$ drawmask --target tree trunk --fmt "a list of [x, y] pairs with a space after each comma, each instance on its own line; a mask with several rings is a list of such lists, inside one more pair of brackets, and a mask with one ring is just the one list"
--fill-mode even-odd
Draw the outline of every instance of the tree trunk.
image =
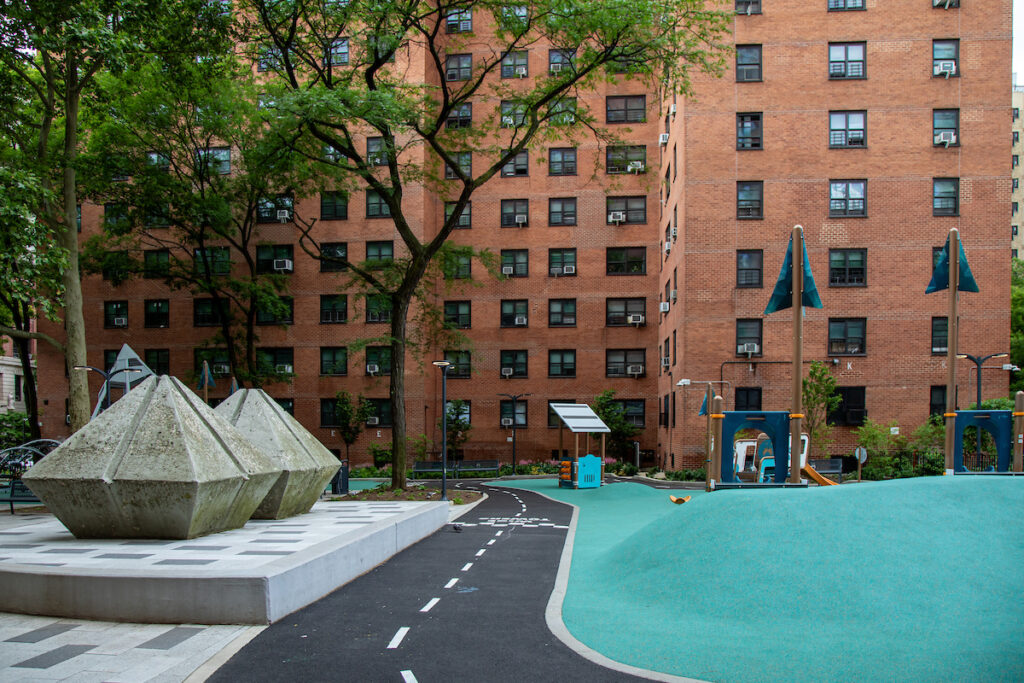
[[69, 408], [71, 431], [75, 432], [89, 421], [91, 404], [88, 387], [87, 373], [74, 370], [74, 366], [87, 365], [87, 352], [80, 273], [77, 225], [77, 195], [75, 161], [77, 156], [78, 136], [79, 92], [77, 80], [78, 68], [76, 55], [68, 54], [66, 66], [65, 113], [65, 136], [63, 154], [63, 192], [64, 212], [63, 231], [60, 236], [61, 244], [68, 252], [68, 264], [63, 274], [64, 296], [64, 324], [66, 336], [65, 359], [69, 380]]
[[411, 295], [400, 293], [392, 296], [391, 344], [392, 368], [389, 386], [393, 425], [392, 456], [392, 489], [406, 488], [406, 455], [407, 431], [405, 407], [401, 402], [405, 395], [405, 360], [407, 324], [407, 318]]
[[[22, 388], [24, 401], [29, 420], [30, 434], [32, 440], [41, 438], [38, 410], [38, 404], [35, 374], [32, 369], [30, 354], [30, 340], [26, 338], [13, 338], [13, 343], [17, 347], [23, 372]], [[30, 331], [31, 320], [29, 308], [26, 304], [16, 305], [12, 312], [15, 326], [26, 331]]]

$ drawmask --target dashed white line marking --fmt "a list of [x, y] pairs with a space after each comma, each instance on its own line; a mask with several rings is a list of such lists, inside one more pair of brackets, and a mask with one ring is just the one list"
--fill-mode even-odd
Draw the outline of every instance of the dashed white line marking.
[[440, 598], [433, 598], [425, 605], [420, 610], [420, 612], [428, 612], [439, 602]]
[[520, 517], [522, 513], [520, 512], [521, 513], [516, 513], [515, 517]]
[[404, 683], [419, 683], [411, 670], [404, 670], [400, 672], [402, 676]]
[[410, 627], [400, 627], [387, 646], [387, 649], [394, 649], [398, 648], [400, 644], [410, 629]]
[[486, 549], [482, 549], [478, 550], [475, 556], [475, 557], [479, 557], [483, 555], [485, 553]]
[[473, 563], [466, 563], [462, 569], [460, 570], [464, 572], [467, 571], [472, 567]]
[[495, 543], [495, 539], [492, 539], [488, 541], [487, 544], [489, 546], [493, 545]]
[[456, 578], [452, 578], [444, 587], [445, 589], [449, 589], [453, 587], [458, 581], [458, 579]]
[[496, 537], [500, 537], [503, 533], [503, 530], [498, 530], [495, 535]]

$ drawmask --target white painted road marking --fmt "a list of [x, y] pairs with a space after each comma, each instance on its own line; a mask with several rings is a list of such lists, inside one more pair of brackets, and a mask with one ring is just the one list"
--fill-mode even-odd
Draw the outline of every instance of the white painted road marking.
[[400, 644], [410, 629], [410, 627], [400, 627], [390, 642], [387, 646], [387, 649], [396, 649]]
[[432, 598], [425, 606], [420, 609], [420, 612], [428, 612], [439, 602], [440, 598]]
[[473, 563], [466, 563], [464, 567], [460, 570], [464, 572], [469, 570], [472, 566]]
[[485, 552], [486, 549], [480, 549], [476, 554], [475, 556], [478, 557], [482, 556]]
[[458, 581], [458, 579], [456, 578], [452, 578], [444, 587], [445, 589], [449, 589], [453, 587]]
[[498, 530], [495, 535], [496, 537], [500, 537], [502, 535], [503, 531], [504, 530]]
[[402, 670], [401, 673], [404, 683], [418, 683], [417, 679], [411, 671], [412, 670]]
[[488, 541], [487, 545], [490, 546], [494, 544], [495, 543], [495, 539], [492, 539]]

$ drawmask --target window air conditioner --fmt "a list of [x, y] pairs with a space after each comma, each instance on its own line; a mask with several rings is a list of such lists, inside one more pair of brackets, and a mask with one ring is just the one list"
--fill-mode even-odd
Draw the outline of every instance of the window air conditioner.
[[673, 288], [670, 292], [670, 301], [674, 303], [677, 299], [677, 290]]
[[514, 273], [514, 267], [512, 266], [503, 266], [501, 269], [502, 274], [505, 275], [513, 275]]
[[527, 316], [515, 316], [514, 321], [515, 326], [523, 326], [527, 325]]
[[512, 376], [515, 370], [511, 367], [502, 367], [501, 370], [501, 376], [506, 378]]
[[514, 117], [506, 115], [501, 117], [501, 122], [503, 126], [514, 126], [515, 124]]
[[608, 222], [613, 223], [620, 223], [626, 221], [626, 216], [625, 212], [610, 212], [608, 216]]
[[664, 313], [669, 313], [671, 305], [668, 301], [664, 301], [659, 303], [659, 312]]
[[379, 364], [367, 364], [366, 369], [367, 374], [374, 375], [380, 372]]
[[956, 144], [956, 134], [952, 131], [943, 131], [934, 137], [934, 144], [939, 145], [943, 144], [947, 147], [951, 144]]
[[287, 210], [278, 210], [276, 215], [279, 222], [285, 223], [289, 221], [291, 217], [291, 212]]
[[638, 376], [644, 374], [644, 365], [629, 365], [626, 369], [627, 374], [632, 375]]
[[665, 356], [667, 357], [661, 357], [661, 366], [664, 368], [668, 368], [670, 365], [670, 357]]
[[528, 216], [524, 214], [516, 214], [514, 220], [517, 225], [527, 225]]
[[527, 75], [527, 66], [517, 66], [515, 69], [515, 75], [521, 78], [525, 78]]
[[560, 73], [563, 65], [560, 63], [554, 63], [549, 66], [550, 73]]
[[511, 427], [513, 424], [513, 418], [509, 417], [504, 417], [500, 419], [501, 426], [506, 427]]
[[675, 240], [678, 239], [678, 232], [677, 228], [672, 228], [671, 231], [670, 236], [671, 234], [671, 239]]
[[372, 426], [379, 425], [381, 419], [377, 416], [369, 416], [366, 420], [366, 424]]
[[326, 323], [335, 322], [335, 311], [326, 310], [321, 312], [321, 322]]
[[230, 373], [230, 369], [229, 365], [223, 364], [213, 364], [211, 371], [215, 374], [226, 375]]
[[644, 315], [640, 314], [633, 314], [628, 316], [627, 320], [629, 324], [642, 325], [645, 321]]
[[289, 364], [280, 364], [275, 367], [276, 373], [281, 374], [289, 374], [293, 372], [293, 366]]
[[113, 327], [127, 327], [128, 322], [126, 317], [115, 317], [113, 320]]
[[463, 21], [459, 22], [459, 31], [464, 32], [471, 31], [471, 25], [472, 27], [471, 21]]
[[671, 250], [671, 243], [667, 241], [664, 245], [664, 250], [665, 254], [669, 254]]
[[934, 76], [944, 76], [947, 78], [956, 74], [956, 61], [940, 61], [935, 63], [934, 68]]
[[566, 265], [562, 267], [562, 274], [567, 275], [575, 275], [576, 271], [576, 267], [573, 265]]
[[947, 353], [948, 349], [948, 347], [932, 347], [932, 353], [938, 354], [941, 353]]
[[574, 315], [562, 315], [562, 325], [576, 325], [576, 319]]
[[659, 144], [664, 146], [668, 144], [669, 138], [670, 137], [668, 133], [663, 133], [659, 135]]
[[748, 343], [739, 344], [737, 347], [737, 352], [740, 353], [753, 354], [759, 352], [759, 344], [752, 342], [746, 342]]
[[671, 104], [669, 108], [669, 113], [671, 116], [675, 116], [677, 112], [677, 105], [675, 104]]
[[381, 316], [380, 312], [373, 311], [367, 313], [367, 322], [381, 322]]
[[273, 259], [273, 271], [284, 272], [284, 271], [291, 272], [293, 269], [293, 261], [290, 259]]
[[627, 166], [627, 171], [633, 173], [640, 173], [645, 171], [645, 163], [638, 161], [630, 161]]

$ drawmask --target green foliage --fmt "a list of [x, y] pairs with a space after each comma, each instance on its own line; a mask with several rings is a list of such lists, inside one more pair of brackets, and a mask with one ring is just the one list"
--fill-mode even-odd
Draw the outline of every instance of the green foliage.
[[[449, 455], [456, 453], [469, 439], [473, 426], [470, 422], [468, 413], [469, 403], [461, 399], [449, 401], [445, 415], [446, 423], [447, 447]], [[439, 420], [438, 428], [442, 426]]]
[[[1020, 368], [1024, 368], [1024, 260], [1012, 259], [1011, 264], [1010, 315], [1010, 362]], [[1010, 389], [1011, 397], [1018, 391], [1024, 390], [1024, 371], [1017, 371], [1011, 374]]]
[[557, 463], [550, 461], [539, 461], [530, 463], [518, 463], [514, 473], [510, 464], [502, 465], [499, 470], [499, 476], [510, 476], [514, 474], [521, 475], [532, 475], [557, 474], [559, 470]]
[[[632, 439], [641, 429], [628, 420], [622, 403], [614, 398], [616, 391], [608, 389], [595, 397], [591, 407], [611, 431], [605, 435], [607, 439], [607, 452], [614, 457], [624, 458], [629, 456], [632, 451]], [[601, 439], [601, 434], [592, 434], [592, 439]]]
[[23, 413], [15, 412], [0, 413], [0, 450], [19, 445], [30, 440], [31, 436], [31, 432], [28, 415]]
[[379, 468], [383, 468], [392, 461], [392, 456], [391, 447], [387, 445], [370, 444], [368, 447], [368, 451], [372, 457], [375, 467]]
[[695, 469], [686, 469], [675, 471], [670, 471], [666, 472], [666, 479], [674, 481], [698, 481], [703, 482], [706, 478], [706, 473], [704, 468], [699, 468]]
[[829, 413], [840, 405], [841, 398], [836, 392], [837, 383], [831, 372], [830, 367], [821, 361], [813, 361], [810, 365], [807, 376], [802, 381], [802, 399], [804, 407], [804, 426], [809, 438], [811, 453], [820, 455], [829, 453], [833, 441], [831, 437], [832, 427], [827, 420]]
[[862, 469], [862, 478], [870, 480], [942, 475], [944, 471], [944, 426], [941, 416], [932, 415], [927, 422], [914, 430], [910, 438], [891, 434], [890, 427], [896, 425], [895, 421], [886, 427], [868, 418], [862, 426], [855, 429], [859, 444], [868, 450], [868, 458]]
[[372, 405], [361, 395], [354, 399], [347, 391], [341, 391], [336, 394], [335, 411], [336, 428], [346, 447], [346, 457], [347, 459], [350, 446], [355, 443], [365, 424], [366, 420], [373, 412]]

